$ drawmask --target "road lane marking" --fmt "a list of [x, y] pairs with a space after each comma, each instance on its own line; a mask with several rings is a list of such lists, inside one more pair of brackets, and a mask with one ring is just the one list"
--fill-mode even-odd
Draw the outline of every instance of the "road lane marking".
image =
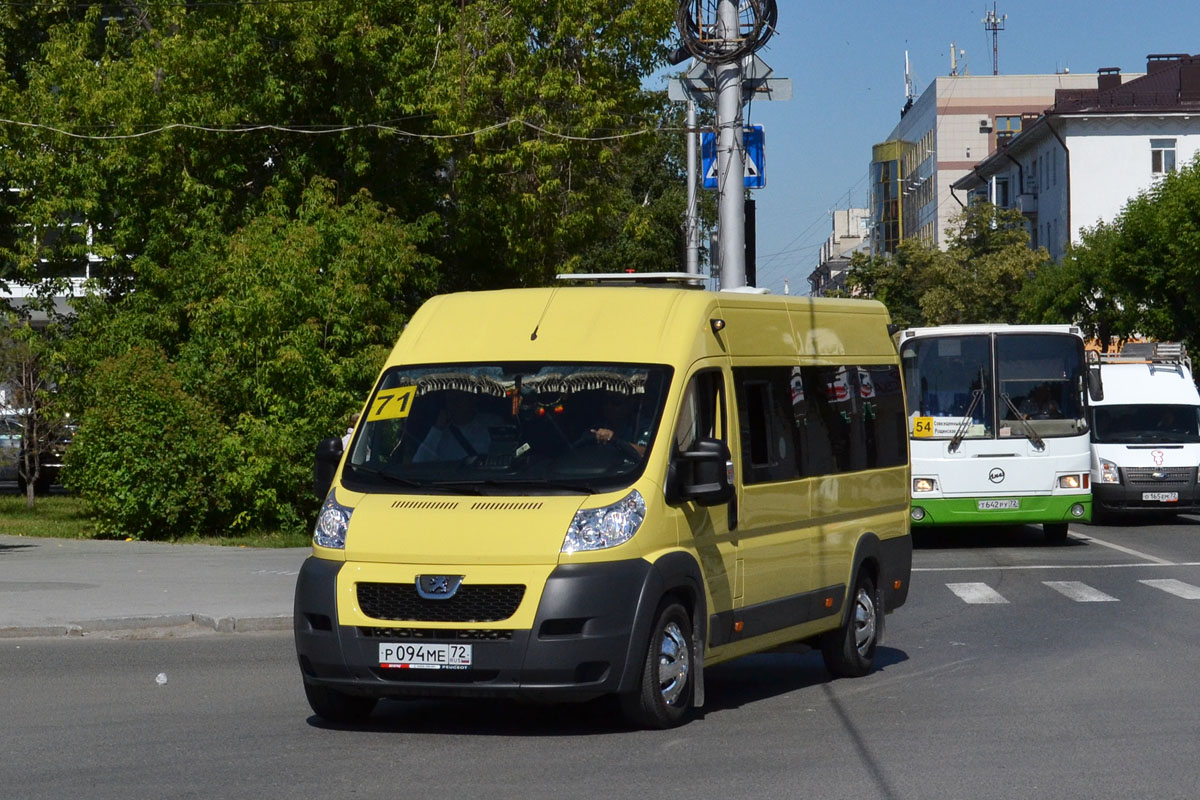
[[1139, 562], [1137, 563], [1105, 564], [1059, 564], [1013, 565], [965, 566], [943, 567], [912, 567], [912, 572], [957, 572], [992, 571], [1049, 570], [1109, 569], [1120, 568], [1149, 568], [1165, 566], [1176, 567], [1193, 567], [1200, 566], [1200, 562], [1170, 562], [1160, 563]]
[[1008, 602], [1005, 598], [985, 583], [947, 583], [946, 585], [950, 590], [964, 601], [971, 604], [1004, 604]]
[[1170, 561], [1119, 545], [1092, 537], [1087, 535], [1077, 534], [1078, 537], [1084, 541], [1090, 541], [1095, 543], [1141, 559], [1162, 565], [1170, 565], [1174, 563]]
[[1149, 580], [1140, 580], [1141, 583], [1161, 590], [1184, 599], [1193, 600], [1200, 599], [1200, 588], [1174, 579], [1151, 579]]
[[1076, 581], [1043, 581], [1043, 584], [1069, 598], [1078, 602], [1118, 602], [1117, 598], [1110, 596], [1084, 583]]

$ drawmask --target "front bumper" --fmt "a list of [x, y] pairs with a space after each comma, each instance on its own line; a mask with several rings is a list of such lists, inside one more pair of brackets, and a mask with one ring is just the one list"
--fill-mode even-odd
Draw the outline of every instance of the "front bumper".
[[[1006, 497], [969, 497], [941, 498], [913, 496], [912, 509], [920, 508], [924, 513], [920, 519], [913, 515], [912, 526], [1000, 524], [1035, 524], [1091, 521], [1092, 496], [1088, 494]], [[1014, 501], [1018, 502], [1018, 508], [981, 509], [979, 504], [989, 501]], [[1082, 506], [1083, 514], [1072, 514], [1072, 507]]]
[[[541, 586], [527, 586], [527, 593], [540, 592], [532, 627], [512, 629], [464, 622], [420, 623], [377, 619], [372, 626], [339, 624], [337, 578], [347, 564], [311, 557], [304, 562], [298, 579], [295, 598], [294, 631], [299, 664], [305, 681], [348, 693], [375, 696], [534, 696], [557, 700], [585, 699], [630, 689], [642, 662], [643, 649], [633, 645], [648, 636], [648, 619], [655, 609], [645, 607], [655, 597], [658, 580], [654, 566], [643, 560], [557, 566]], [[379, 667], [380, 643], [409, 642], [471, 644], [472, 666], [461, 670], [391, 669]]]
[[[1096, 504], [1104, 510], [1124, 512], [1147, 511], [1173, 512], [1178, 513], [1200, 511], [1200, 490], [1194, 478], [1188, 483], [1139, 484], [1135, 485], [1093, 483], [1093, 492]], [[1160, 495], [1164, 493], [1175, 493], [1178, 497], [1177, 501], [1171, 502], [1144, 499], [1146, 495]]]

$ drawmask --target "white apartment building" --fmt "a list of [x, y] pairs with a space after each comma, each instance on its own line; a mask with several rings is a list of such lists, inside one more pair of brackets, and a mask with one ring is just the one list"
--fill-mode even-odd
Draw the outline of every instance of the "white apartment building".
[[1053, 259], [1060, 260], [1069, 243], [1079, 243], [1081, 231], [1102, 222], [1112, 222], [1127, 202], [1200, 152], [1200, 55], [1149, 55], [1146, 74], [1122, 81], [1118, 68], [1100, 69], [1097, 88], [1087, 91], [1058, 91], [1054, 106], [1045, 113], [1027, 121], [1021, 133], [952, 184], [959, 196], [988, 200], [1002, 207], [1019, 209], [1027, 220], [1032, 247], [1046, 247]]

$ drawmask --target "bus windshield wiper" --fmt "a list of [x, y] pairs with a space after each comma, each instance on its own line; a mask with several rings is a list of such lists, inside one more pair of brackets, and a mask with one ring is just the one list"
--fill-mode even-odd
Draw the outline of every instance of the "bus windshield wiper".
[[1029, 439], [1034, 445], [1037, 450], [1041, 451], [1045, 449], [1044, 441], [1040, 437], [1026, 418], [1015, 405], [1007, 393], [1002, 392], [1000, 395], [1012, 412], [1021, 423]]
[[976, 389], [972, 391], [973, 396], [964, 416], [949, 443], [948, 448], [948, 452], [956, 452], [966, 434], [973, 419], [973, 413], [983, 396], [983, 389]]

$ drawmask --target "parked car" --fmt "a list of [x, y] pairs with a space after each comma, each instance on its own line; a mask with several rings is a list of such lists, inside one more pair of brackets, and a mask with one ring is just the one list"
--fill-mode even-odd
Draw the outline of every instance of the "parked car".
[[[74, 424], [65, 424], [59, 428], [58, 434], [39, 455], [39, 469], [34, 488], [35, 494], [49, 494], [51, 486], [60, 484], [61, 471], [65, 461], [65, 453], [73, 438], [76, 427]], [[25, 491], [27, 483], [26, 477], [21, 474], [25, 454], [20, 427], [17, 428], [18, 448], [17, 473], [15, 478], [21, 493]]]

